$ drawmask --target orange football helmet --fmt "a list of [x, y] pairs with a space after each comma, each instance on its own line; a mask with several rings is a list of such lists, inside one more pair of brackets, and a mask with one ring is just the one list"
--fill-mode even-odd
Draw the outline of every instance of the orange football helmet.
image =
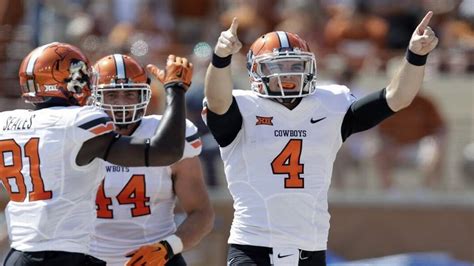
[[88, 99], [91, 94], [89, 77], [90, 69], [88, 58], [77, 48], [71, 45], [64, 43], [54, 42], [42, 46], [35, 49], [24, 58], [20, 66], [19, 72], [19, 76], [22, 93], [21, 95], [27, 102], [35, 104], [45, 103], [53, 99], [58, 99], [71, 105], [85, 105]]
[[[259, 95], [263, 97], [274, 98], [288, 98], [303, 97], [311, 94], [315, 92], [316, 70], [316, 62], [314, 54], [310, 50], [308, 44], [296, 34], [280, 31], [275, 31], [263, 35], [256, 40], [251, 46], [247, 56], [247, 68], [249, 73], [251, 84], [251, 88]], [[278, 87], [278, 89], [270, 89]]]
[[[109, 112], [115, 124], [129, 124], [137, 122], [142, 118], [145, 113], [151, 97], [150, 80], [147, 76], [145, 69], [134, 59], [130, 56], [119, 54], [112, 54], [104, 57], [96, 62], [93, 67], [94, 71], [93, 86], [93, 94], [94, 104], [105, 111]], [[106, 103], [104, 98], [104, 93], [121, 90], [132, 91], [137, 91], [139, 96], [139, 102], [135, 104], [122, 104]]]

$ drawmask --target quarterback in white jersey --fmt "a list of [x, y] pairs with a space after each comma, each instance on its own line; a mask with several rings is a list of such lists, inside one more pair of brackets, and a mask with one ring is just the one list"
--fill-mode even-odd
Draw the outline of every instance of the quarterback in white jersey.
[[316, 60], [307, 43], [296, 34], [281, 31], [271, 32], [259, 37], [251, 46], [247, 56], [247, 64], [252, 90], [246, 91], [233, 90], [230, 66], [232, 54], [238, 52], [242, 46], [237, 36], [238, 23], [235, 18], [228, 31], [222, 32], [215, 48], [213, 58], [206, 75], [205, 94], [206, 98], [203, 117], [220, 147], [229, 189], [234, 201], [234, 218], [229, 238], [228, 265], [326, 265], [325, 255], [329, 229], [329, 217], [327, 195], [336, 154], [345, 139], [354, 133], [369, 129], [397, 111], [409, 105], [421, 86], [426, 56], [436, 45], [437, 39], [427, 25], [433, 13], [429, 12], [413, 34], [407, 54], [400, 71], [386, 88], [357, 100], [345, 86], [336, 85], [316, 87]]
[[[96, 200], [97, 218], [91, 244], [91, 251], [93, 255], [107, 262], [107, 265], [123, 265], [127, 263], [134, 265], [165, 265], [186, 265], [180, 252], [197, 244], [212, 228], [213, 214], [203, 180], [199, 157], [202, 145], [196, 127], [188, 120], [186, 124], [186, 133], [183, 158], [173, 165], [164, 167], [123, 167], [108, 163], [105, 167], [106, 175], [98, 191]], [[155, 133], [163, 117], [159, 115], [143, 116], [150, 98], [150, 88], [143, 68], [130, 55], [114, 54], [101, 59], [94, 65], [99, 77], [94, 89], [95, 104], [108, 113], [114, 122], [118, 132], [123, 135], [147, 139]], [[174, 218], [174, 212], [177, 197], [188, 216], [177, 230]], [[146, 250], [154, 245], [164, 247], [159, 253], [155, 249]]]
[[104, 160], [117, 164], [122, 163], [126, 166], [144, 165], [163, 166], [171, 164], [182, 157], [185, 128], [184, 85], [167, 93], [177, 103], [172, 103], [167, 109], [169, 114], [164, 120], [157, 134], [150, 134], [149, 140], [132, 137], [121, 137], [115, 133], [113, 123], [107, 114], [98, 108], [90, 106], [83, 106], [91, 95], [89, 79], [90, 69], [88, 60], [77, 47], [62, 43], [51, 43], [33, 50], [22, 62], [19, 72], [23, 98], [36, 106], [35, 110], [15, 110], [0, 112], [0, 178], [10, 198], [6, 211], [6, 217], [11, 245], [11, 249], [3, 265], [105, 265], [105, 262], [90, 256], [89, 246], [95, 215], [94, 202], [98, 186], [105, 173]]

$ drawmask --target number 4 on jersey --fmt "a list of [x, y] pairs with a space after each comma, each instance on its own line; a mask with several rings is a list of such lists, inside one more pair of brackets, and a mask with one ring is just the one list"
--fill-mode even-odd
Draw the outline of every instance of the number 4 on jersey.
[[[151, 212], [149, 205], [150, 198], [146, 196], [145, 175], [133, 175], [128, 182], [124, 187], [120, 193], [116, 196], [117, 200], [120, 205], [132, 204], [131, 213], [132, 217], [136, 217], [145, 215], [149, 215]], [[110, 219], [113, 218], [113, 211], [109, 207], [112, 203], [112, 199], [105, 195], [104, 184], [103, 180], [102, 183], [99, 187], [97, 194], [96, 202], [97, 210], [97, 218], [106, 218]]]
[[289, 177], [285, 177], [284, 184], [284, 188], [304, 188], [304, 179], [300, 175], [304, 173], [304, 164], [300, 164], [300, 160], [302, 149], [302, 139], [291, 139], [280, 153], [271, 163], [273, 174], [285, 174]]

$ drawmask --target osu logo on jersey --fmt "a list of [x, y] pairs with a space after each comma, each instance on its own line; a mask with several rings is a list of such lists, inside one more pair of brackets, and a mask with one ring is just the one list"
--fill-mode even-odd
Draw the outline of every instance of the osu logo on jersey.
[[266, 117], [260, 116], [256, 116], [257, 122], [256, 120], [256, 125], [268, 125], [273, 126], [272, 119], [273, 121], [273, 117]]

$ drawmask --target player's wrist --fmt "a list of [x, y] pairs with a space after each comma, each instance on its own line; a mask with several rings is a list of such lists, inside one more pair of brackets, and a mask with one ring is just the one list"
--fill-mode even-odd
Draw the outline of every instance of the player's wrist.
[[232, 54], [228, 55], [229, 56], [222, 57], [218, 55], [215, 53], [213, 53], [212, 61], [212, 65], [217, 68], [224, 68], [230, 65], [232, 57]]
[[182, 252], [183, 250], [183, 245], [182, 241], [177, 235], [173, 234], [173, 235], [168, 236], [161, 241], [159, 242], [164, 245], [168, 252], [168, 260], [172, 258], [175, 255]]
[[169, 92], [178, 93], [185, 93], [189, 87], [189, 86], [185, 84], [182, 82], [170, 82], [165, 84], [164, 85], [165, 91], [169, 93]]
[[407, 49], [407, 51], [405, 55], [405, 57], [408, 62], [409, 63], [416, 66], [421, 66], [425, 65], [427, 60], [428, 54], [422, 55], [417, 54], [413, 52], [409, 49]]

